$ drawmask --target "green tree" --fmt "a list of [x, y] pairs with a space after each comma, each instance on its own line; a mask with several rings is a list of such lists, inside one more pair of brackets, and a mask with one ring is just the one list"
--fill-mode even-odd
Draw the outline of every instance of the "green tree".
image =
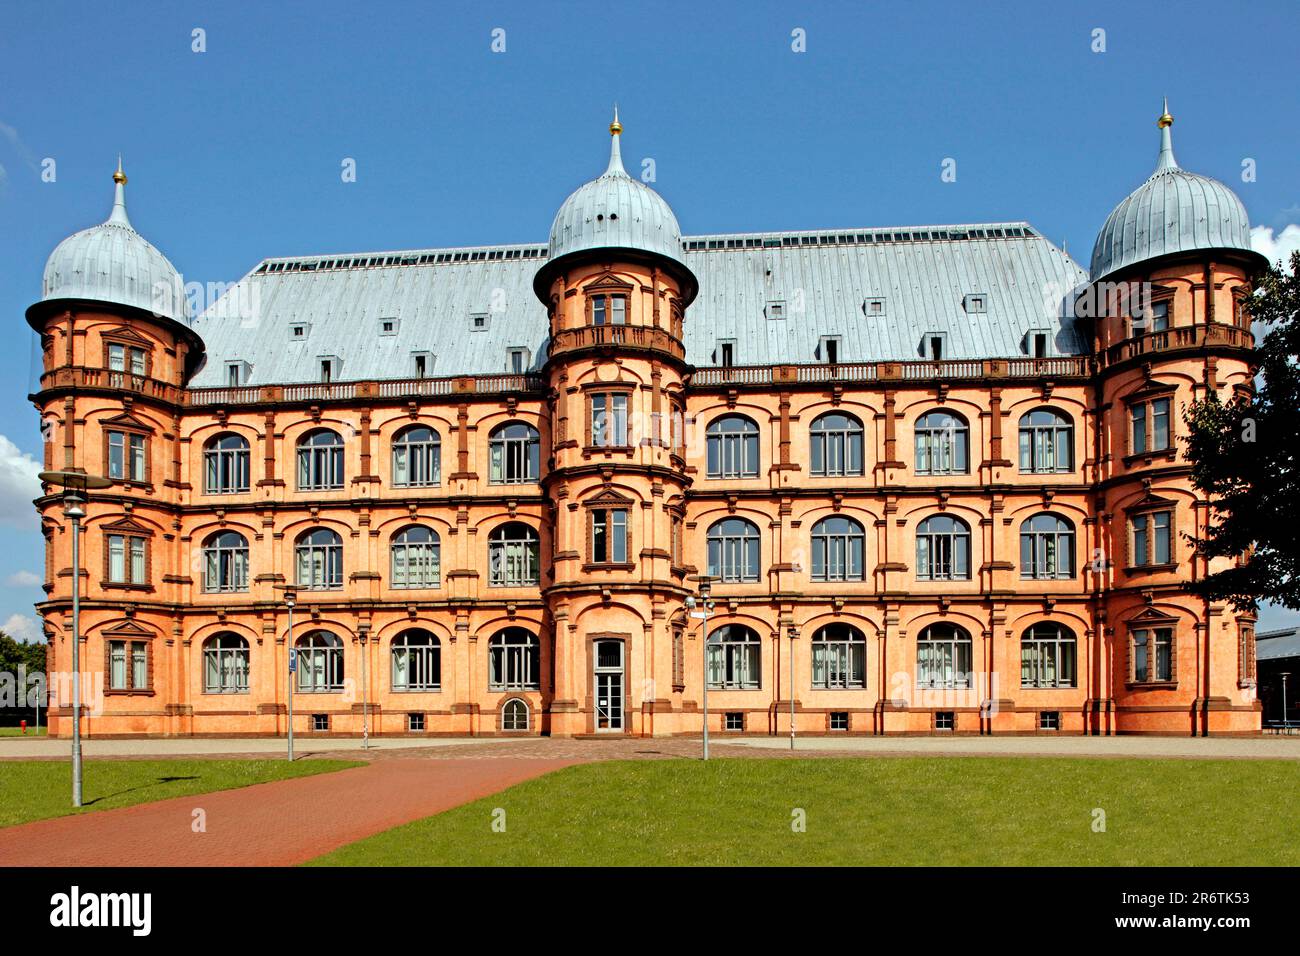
[[0, 630], [0, 672], [18, 673], [19, 664], [25, 664], [27, 674], [46, 671], [46, 645], [38, 642], [19, 641]]
[[1184, 416], [1188, 426], [1187, 455], [1193, 467], [1192, 482], [1212, 503], [1207, 536], [1195, 542], [1198, 553], [1207, 557], [1243, 558], [1237, 565], [1207, 576], [1193, 588], [1210, 599], [1226, 601], [1239, 610], [1253, 609], [1258, 601], [1270, 601], [1300, 611], [1300, 367], [1295, 360], [1300, 352], [1300, 254], [1292, 253], [1289, 273], [1278, 264], [1261, 276], [1249, 305], [1253, 320], [1267, 330], [1256, 353], [1260, 383], [1252, 393], [1240, 392], [1225, 402], [1214, 393], [1188, 407]]

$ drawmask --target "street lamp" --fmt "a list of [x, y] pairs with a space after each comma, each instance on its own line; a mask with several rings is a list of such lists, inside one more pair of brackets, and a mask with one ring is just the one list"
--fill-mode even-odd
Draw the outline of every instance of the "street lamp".
[[362, 749], [368, 749], [368, 694], [367, 661], [368, 626], [363, 625], [358, 628], [358, 636], [361, 647], [361, 674], [363, 698], [363, 736]]
[[709, 756], [708, 701], [707, 695], [708, 685], [708, 617], [714, 606], [711, 596], [710, 578], [706, 576], [696, 576], [699, 588], [698, 596], [687, 596], [684, 602], [691, 617], [702, 619], [702, 719], [703, 743], [702, 752], [703, 760], [707, 761]]
[[790, 643], [789, 667], [790, 671], [790, 749], [794, 751], [796, 734], [795, 723], [795, 645], [799, 632], [797, 627], [792, 623], [786, 628]]
[[289, 585], [274, 585], [275, 589], [283, 592], [284, 602], [288, 612], [288, 629], [286, 641], [288, 657], [287, 680], [287, 760], [294, 761], [293, 715], [293, 705], [294, 683], [297, 667], [296, 649], [294, 643], [294, 610], [296, 603], [296, 587]]
[[1282, 677], [1283, 691], [1282, 712], [1283, 730], [1284, 734], [1289, 727], [1288, 712], [1288, 705], [1287, 682], [1291, 672], [1281, 672], [1280, 675]]
[[79, 539], [82, 519], [85, 515], [86, 491], [109, 487], [112, 483], [109, 479], [79, 472], [65, 471], [45, 471], [37, 475], [41, 481], [64, 489], [64, 515], [70, 519], [72, 531], [72, 648], [73, 694], [72, 794], [74, 807], [82, 807], [83, 778], [80, 727], [80, 703], [81, 699], [79, 653], [80, 632], [79, 623], [79, 600], [80, 584]]

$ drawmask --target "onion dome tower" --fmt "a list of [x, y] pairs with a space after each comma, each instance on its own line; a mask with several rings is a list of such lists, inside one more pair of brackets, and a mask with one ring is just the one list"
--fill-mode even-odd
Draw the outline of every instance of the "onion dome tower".
[[[46, 485], [37, 503], [48, 551], [47, 599], [37, 606], [50, 636], [49, 668], [67, 671], [71, 666], [71, 607], [74, 581], [80, 581], [82, 661], [108, 674], [105, 692], [128, 698], [123, 705], [145, 724], [176, 729], [186, 712], [184, 687], [175, 685], [176, 672], [168, 655], [175, 622], [167, 608], [177, 606], [182, 579], [173, 573], [167, 561], [184, 485], [178, 424], [185, 408], [185, 382], [203, 361], [204, 345], [191, 326], [180, 273], [130, 222], [125, 201], [126, 176], [118, 159], [111, 212], [106, 220], [60, 241], [46, 262], [41, 299], [26, 310], [26, 319], [42, 340], [42, 371], [38, 391], [30, 397], [40, 414], [46, 437], [44, 471], [81, 472], [107, 479], [107, 488], [86, 493], [83, 546], [74, 578], [71, 535], [58, 488]], [[70, 702], [59, 700], [50, 713], [52, 734], [70, 733]]]
[[619, 146], [623, 129], [615, 109], [609, 161], [605, 173], [575, 190], [558, 209], [550, 232], [548, 260], [536, 273], [533, 289], [548, 309], [550, 336], [548, 352], [553, 457], [545, 483], [554, 511], [554, 567], [546, 594], [555, 629], [556, 673], [551, 729], [557, 735], [599, 732], [649, 734], [667, 732], [682, 703], [672, 677], [684, 576], [680, 546], [687, 479], [681, 445], [686, 365], [681, 333], [686, 308], [696, 295], [698, 283], [683, 261], [679, 223], [664, 199], [625, 171]]
[[1226, 564], [1197, 557], [1191, 540], [1203, 536], [1211, 504], [1192, 486], [1190, 466], [1182, 452], [1186, 429], [1182, 411], [1212, 392], [1223, 398], [1251, 389], [1253, 337], [1247, 307], [1254, 277], [1267, 262], [1250, 247], [1250, 224], [1241, 200], [1222, 182], [1182, 169], [1175, 160], [1171, 133], [1173, 118], [1166, 105], [1158, 120], [1160, 145], [1154, 172], [1110, 213], [1095, 241], [1090, 270], [1098, 401], [1098, 543], [1106, 558], [1095, 575], [1097, 625], [1110, 654], [1092, 662], [1098, 696], [1091, 701], [1090, 725], [1095, 732], [1144, 732], [1188, 722], [1187, 732], [1199, 734], [1258, 730], [1260, 717], [1253, 696], [1253, 618], [1191, 594], [1187, 584]]

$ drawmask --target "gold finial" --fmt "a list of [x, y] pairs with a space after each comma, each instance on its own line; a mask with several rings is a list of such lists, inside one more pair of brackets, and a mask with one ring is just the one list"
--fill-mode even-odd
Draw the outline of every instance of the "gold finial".
[[618, 112], [617, 103], [614, 106], [614, 118], [610, 125], [609, 129], [612, 136], [616, 136], [621, 134], [623, 128], [618, 118]]
[[120, 185], [126, 184], [128, 180], [122, 169], [122, 159], [120, 153], [119, 157], [117, 169], [112, 177], [114, 182]]
[[1158, 119], [1158, 127], [1163, 129], [1172, 126], [1174, 120], [1168, 110], [1167, 97], [1164, 100], [1163, 110], [1162, 114]]

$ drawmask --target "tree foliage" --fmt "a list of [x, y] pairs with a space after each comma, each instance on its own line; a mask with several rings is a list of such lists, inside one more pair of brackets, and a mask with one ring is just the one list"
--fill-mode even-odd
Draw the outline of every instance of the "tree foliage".
[[1192, 482], [1212, 502], [1207, 536], [1195, 542], [1199, 555], [1242, 559], [1236, 565], [1210, 575], [1195, 585], [1196, 591], [1214, 600], [1225, 600], [1239, 610], [1251, 609], [1261, 600], [1300, 610], [1300, 365], [1300, 252], [1292, 253], [1289, 273], [1278, 265], [1262, 275], [1248, 306], [1257, 328], [1268, 329], [1257, 349], [1258, 387], [1251, 393], [1241, 391], [1225, 401], [1213, 392], [1187, 409], [1184, 417], [1188, 426], [1187, 455], [1193, 467]]

